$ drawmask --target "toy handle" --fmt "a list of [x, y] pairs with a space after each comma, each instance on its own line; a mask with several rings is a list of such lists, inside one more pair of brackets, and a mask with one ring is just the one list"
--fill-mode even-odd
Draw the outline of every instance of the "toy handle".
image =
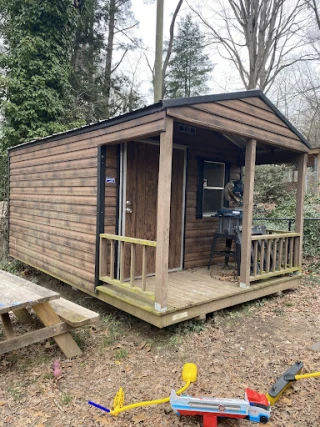
[[88, 401], [88, 405], [89, 404], [93, 406], [106, 412], [110, 413], [110, 410], [107, 408], [103, 407], [103, 406], [96, 403], [92, 401]]

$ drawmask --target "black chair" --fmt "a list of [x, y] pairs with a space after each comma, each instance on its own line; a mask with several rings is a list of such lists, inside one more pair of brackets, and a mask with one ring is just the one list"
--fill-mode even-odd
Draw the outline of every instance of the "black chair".
[[[208, 265], [208, 269], [210, 269], [212, 262], [213, 256], [225, 256], [225, 266], [228, 266], [229, 259], [230, 257], [234, 258], [237, 263], [239, 255], [238, 254], [237, 238], [236, 234], [221, 233], [215, 232], [213, 238], [211, 248]], [[219, 239], [225, 240], [225, 250], [216, 250], [216, 244]], [[232, 244], [233, 240], [235, 243], [235, 250], [232, 250]], [[238, 268], [239, 271], [239, 265]]]

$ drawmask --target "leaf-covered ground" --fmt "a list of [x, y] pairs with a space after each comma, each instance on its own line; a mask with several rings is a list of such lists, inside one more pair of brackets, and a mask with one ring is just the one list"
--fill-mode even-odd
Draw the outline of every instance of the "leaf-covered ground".
[[[189, 388], [189, 395], [244, 398], [245, 387], [250, 387], [265, 393], [279, 376], [296, 360], [304, 361], [306, 371], [320, 370], [320, 352], [313, 352], [308, 348], [311, 343], [320, 341], [320, 278], [315, 274], [311, 279], [308, 272], [302, 286], [298, 289], [219, 312], [207, 318], [206, 323], [187, 322], [164, 330], [160, 330], [110, 307], [43, 274], [36, 275], [37, 283], [57, 290], [67, 297], [101, 313], [101, 324], [76, 330], [75, 338], [83, 349], [83, 355], [73, 360], [66, 360], [53, 341], [41, 343], [0, 357], [0, 425], [8, 427], [30, 426], [34, 427], [101, 426], [127, 427], [132, 426], [202, 427], [202, 419], [194, 417], [177, 417], [171, 412], [169, 404], [134, 410], [112, 417], [88, 405], [87, 400], [92, 400], [109, 407], [118, 388], [122, 386], [125, 391], [125, 402], [129, 403], [167, 396], [172, 388], [178, 389], [182, 386], [181, 373], [184, 363], [192, 362], [198, 365], [198, 381]], [[297, 381], [284, 395], [273, 408], [270, 427], [320, 427], [320, 378]], [[221, 419], [218, 426], [243, 427], [252, 425], [248, 420]], [[55, 360], [60, 362], [62, 373], [60, 377], [53, 377], [51, 365]], [[4, 334], [0, 328], [0, 340]]]

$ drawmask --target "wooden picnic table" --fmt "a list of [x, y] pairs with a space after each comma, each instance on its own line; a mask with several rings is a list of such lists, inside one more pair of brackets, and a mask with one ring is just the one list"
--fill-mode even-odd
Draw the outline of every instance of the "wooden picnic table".
[[[29, 281], [0, 270], [0, 314], [6, 338], [6, 339], [0, 342], [0, 355], [49, 338], [53, 338], [67, 358], [81, 355], [81, 351], [69, 332], [69, 325], [60, 318], [49, 302], [60, 298], [59, 293], [41, 287]], [[32, 320], [28, 308], [31, 308], [45, 327], [31, 332], [26, 332], [16, 337], [10, 317], [9, 312], [12, 311], [21, 323], [26, 323]]]

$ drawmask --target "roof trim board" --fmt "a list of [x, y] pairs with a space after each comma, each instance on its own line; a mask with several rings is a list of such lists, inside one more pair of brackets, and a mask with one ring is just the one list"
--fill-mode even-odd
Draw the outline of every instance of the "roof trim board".
[[119, 116], [108, 120], [104, 120], [93, 124], [89, 124], [81, 127], [34, 140], [9, 148], [8, 151], [13, 151], [18, 150], [26, 146], [30, 146], [39, 144], [48, 141], [63, 139], [66, 135], [71, 136], [93, 131], [99, 129], [105, 128], [148, 115], [171, 108], [186, 106], [202, 103], [213, 103], [218, 101], [251, 98], [257, 97], [261, 99], [286, 125], [301, 141], [305, 145], [310, 149], [312, 148], [310, 144], [307, 140], [286, 118], [260, 90], [250, 90], [246, 91], [200, 96], [185, 98], [163, 100], [151, 105]]

